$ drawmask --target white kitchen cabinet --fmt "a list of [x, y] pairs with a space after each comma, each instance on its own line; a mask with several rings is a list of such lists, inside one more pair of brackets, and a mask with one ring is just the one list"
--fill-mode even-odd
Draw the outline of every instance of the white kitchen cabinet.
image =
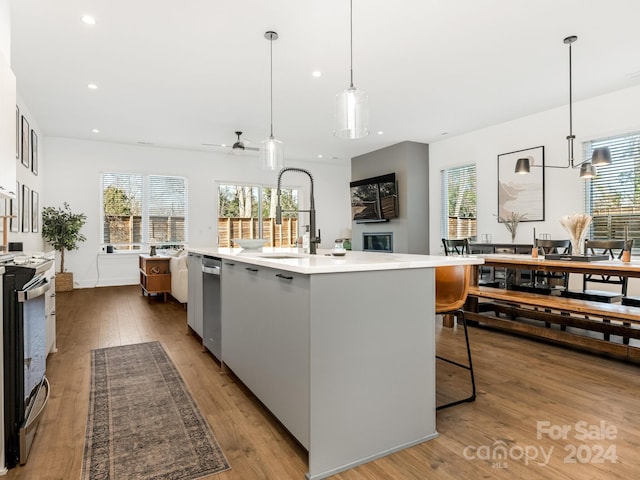
[[55, 261], [49, 270], [44, 274], [50, 284], [50, 288], [45, 297], [45, 317], [47, 354], [57, 351], [56, 334], [56, 300], [55, 277]]
[[[222, 352], [220, 359], [282, 423], [308, 451], [308, 480], [320, 480], [361, 464], [436, 437], [435, 414], [435, 267], [450, 264], [453, 258], [395, 254], [388, 255], [350, 251], [343, 259], [325, 255], [300, 255], [293, 252], [237, 252], [233, 249], [202, 249], [199, 253], [221, 258]], [[475, 263], [476, 259], [458, 257], [456, 261]]]
[[222, 362], [232, 370], [282, 422], [305, 447], [309, 447], [309, 276], [230, 260], [223, 260], [222, 271]]
[[16, 191], [16, 79], [4, 55], [0, 51], [0, 199], [5, 198], [14, 198], [17, 193]]
[[203, 336], [203, 288], [202, 265], [202, 255], [197, 253], [188, 253], [187, 265], [188, 271], [188, 292], [187, 315], [187, 322], [190, 328], [202, 338]]

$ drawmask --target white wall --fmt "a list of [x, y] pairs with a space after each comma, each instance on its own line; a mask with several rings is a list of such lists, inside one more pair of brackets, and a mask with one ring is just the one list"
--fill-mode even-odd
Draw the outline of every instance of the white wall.
[[[49, 137], [46, 141], [47, 160], [45, 169], [46, 183], [45, 196], [47, 200], [43, 206], [61, 207], [66, 200], [74, 212], [87, 214], [87, 222], [82, 232], [87, 237], [78, 250], [65, 253], [65, 270], [73, 272], [75, 286], [81, 288], [94, 286], [138, 283], [137, 255], [99, 253], [101, 245], [100, 203], [101, 195], [100, 173], [105, 172], [117, 172], [148, 173], [183, 176], [187, 178], [189, 194], [189, 247], [209, 247], [217, 245], [217, 182], [236, 182], [275, 186], [278, 172], [265, 172], [258, 167], [258, 156], [250, 153], [239, 156], [223, 153], [180, 150]], [[343, 229], [350, 227], [349, 190], [350, 163], [298, 162], [287, 160], [287, 165], [309, 169], [314, 177], [317, 224], [322, 234], [321, 248], [331, 248]], [[308, 204], [309, 181], [306, 175], [289, 172], [282, 177], [283, 186], [299, 187], [304, 192], [301, 201]]]
[[32, 232], [30, 224], [27, 232], [10, 232], [7, 239], [11, 242], [23, 242], [23, 251], [27, 253], [41, 252], [46, 249], [41, 234], [41, 213], [42, 207], [47, 200], [45, 194], [44, 188], [45, 182], [44, 168], [46, 164], [45, 141], [38, 124], [36, 118], [32, 115], [30, 110], [19, 94], [17, 94], [17, 101], [21, 116], [25, 116], [29, 123], [30, 130], [34, 130], [38, 136], [38, 175], [34, 174], [31, 169], [22, 164], [20, 159], [16, 159], [16, 178], [20, 185], [20, 191], [16, 193], [20, 196], [20, 202], [22, 202], [22, 187], [26, 185], [30, 192], [34, 191], [38, 193], [39, 199], [38, 218], [38, 232]]
[[[545, 146], [545, 165], [567, 165], [568, 105], [430, 144], [429, 202], [431, 215], [430, 224], [430, 245], [432, 253], [440, 251], [441, 233], [440, 222], [441, 200], [441, 170], [452, 167], [473, 164], [477, 165], [478, 234], [491, 233], [494, 242], [511, 243], [510, 235], [505, 227], [497, 222], [497, 155], [532, 147]], [[574, 102], [573, 108], [574, 132], [576, 139], [575, 157], [578, 162], [582, 157], [582, 142], [627, 132], [640, 131], [640, 85], [579, 102]], [[558, 221], [561, 216], [584, 211], [584, 181], [579, 178], [579, 169], [547, 169], [545, 171], [545, 222], [521, 222], [516, 238], [517, 242], [528, 243], [533, 241], [533, 227], [538, 233], [549, 233], [552, 238], [568, 238], [566, 231]]]
[[[17, 97], [17, 104], [20, 110], [20, 114], [27, 118], [30, 128], [36, 131], [39, 140], [38, 155], [39, 169], [38, 176], [22, 164], [20, 159], [16, 159], [16, 179], [20, 184], [20, 189], [17, 193], [21, 200], [22, 186], [26, 185], [30, 191], [36, 191], [39, 195], [40, 207], [44, 201], [43, 194], [44, 178], [42, 174], [42, 166], [45, 161], [43, 138], [37, 121], [18, 92]], [[10, 5], [9, 0], [0, 0], [0, 51], [10, 62], [11, 56], [11, 38]], [[13, 232], [9, 231], [7, 236], [9, 242], [22, 242], [24, 252], [41, 252], [45, 248], [40, 231], [34, 234], [29, 226], [29, 232]], [[18, 91], [19, 89], [19, 78], [18, 81]]]
[[11, 33], [10, 10], [9, 0], [0, 0], [0, 51], [4, 56], [7, 61], [11, 64]]

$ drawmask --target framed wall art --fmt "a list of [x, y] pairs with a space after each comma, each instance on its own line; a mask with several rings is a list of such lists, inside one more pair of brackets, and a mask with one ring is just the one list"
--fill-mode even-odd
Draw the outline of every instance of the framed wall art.
[[30, 128], [28, 120], [22, 115], [21, 130], [21, 162], [25, 167], [29, 168], [30, 164], [30, 154], [29, 150], [30, 140]]
[[[522, 215], [522, 221], [544, 221], [545, 216], [544, 193], [544, 146], [539, 146], [498, 155], [498, 217], [507, 218], [514, 214]], [[531, 167], [529, 174], [515, 174], [515, 167], [517, 159], [529, 157]]]
[[32, 190], [31, 193], [31, 231], [36, 234], [39, 230], [39, 195], [36, 191]]
[[38, 175], [38, 138], [37, 134], [35, 130], [31, 130], [31, 147], [30, 145], [31, 153], [31, 171], [36, 175]]
[[16, 233], [20, 231], [20, 226], [21, 214], [19, 206], [20, 206], [20, 195], [21, 197], [20, 183], [16, 181], [16, 193], [15, 198], [10, 200], [10, 214], [12, 217], [10, 220], [10, 231]]
[[[0, 217], [4, 217], [7, 215], [10, 208], [9, 203], [9, 199], [3, 199], [5, 198], [1, 199], [0, 200]], [[2, 220], [4, 221], [0, 221], [0, 232], [3, 232], [4, 225], [5, 223], [3, 218]]]
[[16, 104], [16, 117], [15, 121], [16, 131], [16, 159], [20, 158], [21, 145], [20, 138], [20, 113], [19, 108]]
[[30, 209], [29, 207], [30, 203], [29, 199], [30, 195], [30, 188], [23, 184], [22, 189], [22, 196], [21, 200], [22, 216], [22, 232], [29, 232], [30, 226]]

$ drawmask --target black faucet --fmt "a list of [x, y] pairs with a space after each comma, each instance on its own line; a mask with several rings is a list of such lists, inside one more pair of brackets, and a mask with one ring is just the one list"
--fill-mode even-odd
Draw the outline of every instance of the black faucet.
[[[315, 237], [316, 225], [315, 213], [314, 186], [313, 177], [309, 171], [305, 169], [293, 167], [283, 167], [278, 174], [277, 187], [277, 196], [276, 217], [275, 222], [278, 226], [282, 224], [282, 212], [310, 212], [310, 231], [309, 254], [317, 254], [317, 245], [321, 242], [320, 231], [318, 229], [318, 235]], [[281, 205], [281, 178], [284, 172], [291, 171], [305, 174], [309, 177], [311, 186], [310, 193], [310, 208], [307, 210], [282, 210]]]

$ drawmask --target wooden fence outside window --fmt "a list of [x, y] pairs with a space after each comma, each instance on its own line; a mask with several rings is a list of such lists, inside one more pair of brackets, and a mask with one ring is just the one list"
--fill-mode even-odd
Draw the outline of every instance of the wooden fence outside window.
[[[259, 218], [219, 217], [218, 222], [218, 247], [234, 247], [232, 240], [235, 238], [242, 238], [247, 239], [258, 238], [259, 232]], [[298, 234], [298, 218], [284, 217], [281, 225], [275, 225], [275, 218], [263, 218], [263, 238], [268, 241], [265, 245], [267, 247], [292, 247], [296, 245]]]

